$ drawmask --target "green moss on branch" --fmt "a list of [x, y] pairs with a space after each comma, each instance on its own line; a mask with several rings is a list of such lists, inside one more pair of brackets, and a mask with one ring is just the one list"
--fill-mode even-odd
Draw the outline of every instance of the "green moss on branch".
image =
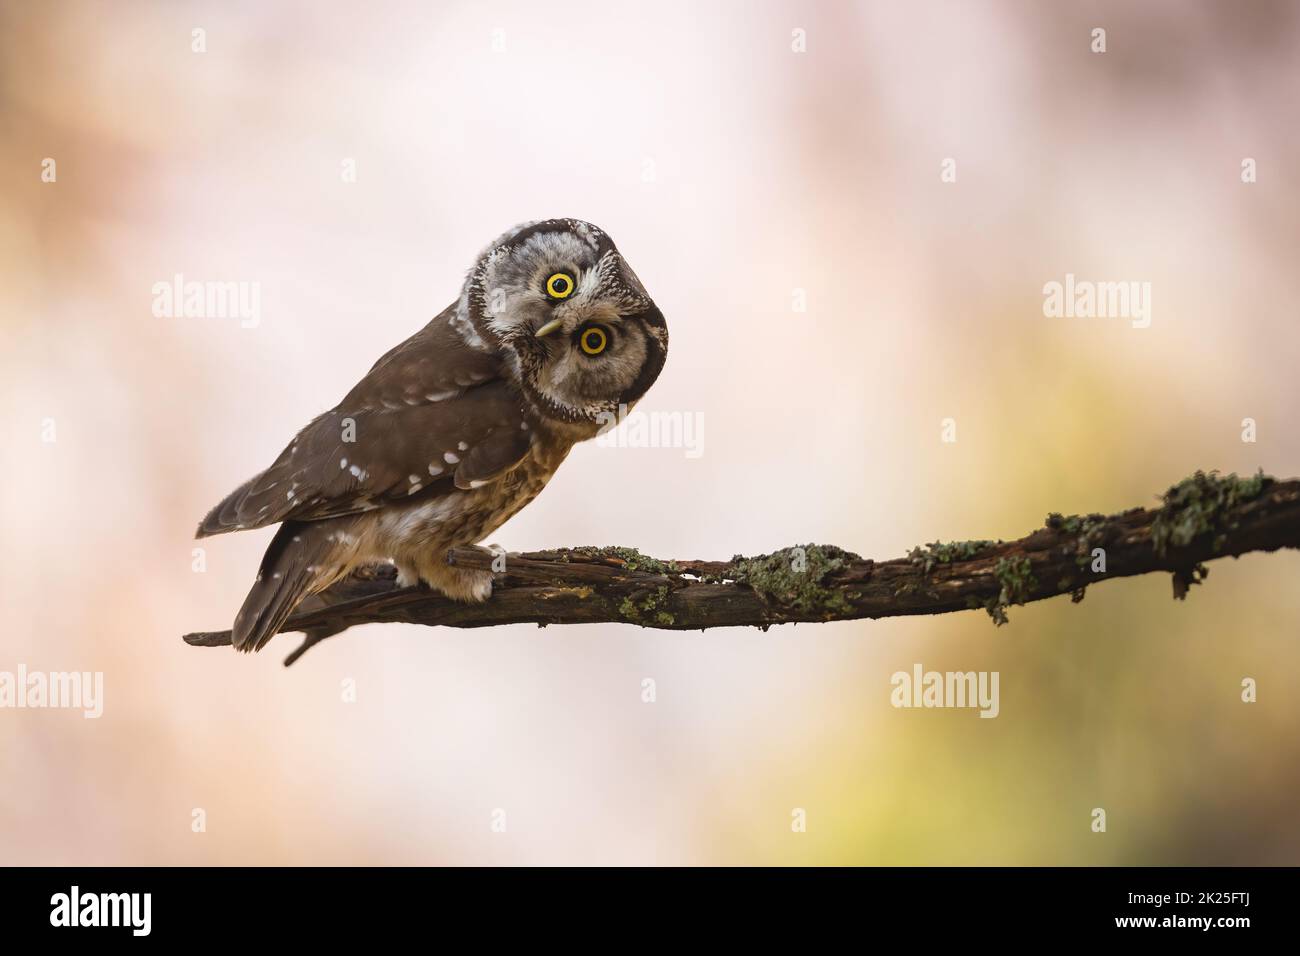
[[1213, 535], [1212, 547], [1215, 552], [1222, 550], [1227, 534], [1238, 526], [1230, 513], [1236, 507], [1259, 497], [1275, 480], [1260, 471], [1250, 478], [1241, 478], [1234, 474], [1222, 476], [1213, 471], [1207, 473], [1199, 471], [1170, 488], [1163, 496], [1163, 505], [1152, 524], [1151, 539], [1157, 554], [1164, 556], [1170, 547], [1185, 547], [1203, 535]]

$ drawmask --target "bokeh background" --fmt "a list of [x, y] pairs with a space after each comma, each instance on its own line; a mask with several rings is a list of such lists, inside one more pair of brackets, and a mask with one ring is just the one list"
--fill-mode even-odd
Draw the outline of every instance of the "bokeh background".
[[[559, 215], [587, 218], [611, 232], [670, 320], [670, 362], [641, 409], [698, 413], [707, 429], [701, 458], [676, 449], [578, 448], [543, 496], [492, 538], [510, 549], [617, 543], [665, 557], [726, 557], [817, 540], [883, 559], [935, 538], [1019, 537], [1051, 511], [1113, 511], [1144, 503], [1195, 468], [1300, 475], [1295, 270], [1300, 240], [1300, 11], [1286, 2], [552, 3], [0, 3], [1, 669], [104, 671], [105, 714], [0, 709], [0, 863], [1299, 864], [1300, 554], [1257, 555], [1213, 564], [1207, 584], [1176, 604], [1166, 575], [1119, 581], [1013, 612], [1000, 630], [981, 615], [681, 634], [612, 626], [456, 630], [374, 625], [325, 642], [286, 672], [287, 635], [254, 658], [182, 645], [182, 632], [229, 626], [272, 530], [205, 541], [206, 572], [194, 572], [192, 528], [213, 502], [272, 460], [299, 425], [336, 402], [377, 357], [450, 302], [477, 250], [513, 222]], [[1001, 716], [891, 708], [889, 676], [920, 661], [927, 669], [1000, 671]], [[1152, 282], [1153, 321], [1044, 318], [1042, 285], [1065, 276]], [[153, 316], [151, 287], [179, 272], [192, 279], [260, 282], [262, 323]], [[1240, 702], [1243, 677], [1259, 681], [1258, 703]], [[1092, 807], [1107, 809], [1107, 833], [1090, 831]], [[1092, 28], [1107, 29], [1107, 52], [1090, 52]], [[792, 808], [807, 811], [807, 833], [791, 832]], [[1257, 160], [1258, 182], [1240, 181], [1245, 157]], [[57, 160], [57, 182], [41, 182], [44, 158]]]

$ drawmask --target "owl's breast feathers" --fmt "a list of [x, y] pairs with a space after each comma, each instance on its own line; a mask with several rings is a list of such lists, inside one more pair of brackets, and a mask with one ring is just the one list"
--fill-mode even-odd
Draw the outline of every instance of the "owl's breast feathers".
[[196, 533], [201, 537], [288, 521], [314, 521], [402, 505], [429, 504], [458, 490], [477, 489], [504, 476], [531, 455], [535, 442], [563, 445], [546, 451], [540, 457], [562, 459], [572, 441], [539, 421], [513, 383], [505, 379], [500, 355], [468, 343], [453, 326], [454, 307], [450, 307], [416, 334], [386, 354], [334, 409], [320, 415], [303, 429], [271, 466], [232, 493], [204, 518]]

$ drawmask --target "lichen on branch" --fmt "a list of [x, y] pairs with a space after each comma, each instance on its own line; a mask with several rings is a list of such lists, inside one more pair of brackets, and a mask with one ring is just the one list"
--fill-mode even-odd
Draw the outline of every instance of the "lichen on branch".
[[[1171, 573], [1178, 599], [1206, 577], [1205, 561], [1251, 552], [1300, 547], [1300, 481], [1197, 472], [1165, 491], [1159, 508], [1133, 508], [1110, 516], [1048, 514], [1044, 526], [1014, 541], [979, 540], [921, 545], [900, 558], [875, 562], [835, 546], [806, 544], [752, 557], [737, 555], [728, 561], [660, 560], [626, 547], [579, 547], [504, 556], [476, 547], [454, 549], [446, 555], [450, 564], [495, 572], [493, 596], [482, 604], [461, 604], [423, 587], [398, 587], [392, 567], [365, 568], [304, 603], [283, 628], [304, 633], [307, 638], [285, 663], [293, 663], [308, 647], [358, 624], [382, 621], [473, 628], [514, 623], [556, 624], [617, 623], [676, 630], [878, 618], [984, 609], [998, 625], [1009, 623], [1008, 608], [1064, 594], [1081, 601], [1086, 588], [1111, 579], [1161, 571]], [[229, 645], [230, 631], [186, 634], [185, 642], [198, 646]]]

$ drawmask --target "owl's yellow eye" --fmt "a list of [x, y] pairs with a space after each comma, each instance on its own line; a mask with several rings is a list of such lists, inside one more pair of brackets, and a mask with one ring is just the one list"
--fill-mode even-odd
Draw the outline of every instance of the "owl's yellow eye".
[[601, 354], [607, 348], [608, 340], [606, 332], [598, 326], [590, 326], [580, 334], [579, 343], [583, 352], [593, 356]]
[[546, 291], [553, 299], [565, 299], [573, 292], [575, 285], [573, 277], [567, 273], [559, 272], [550, 276], [546, 283]]

